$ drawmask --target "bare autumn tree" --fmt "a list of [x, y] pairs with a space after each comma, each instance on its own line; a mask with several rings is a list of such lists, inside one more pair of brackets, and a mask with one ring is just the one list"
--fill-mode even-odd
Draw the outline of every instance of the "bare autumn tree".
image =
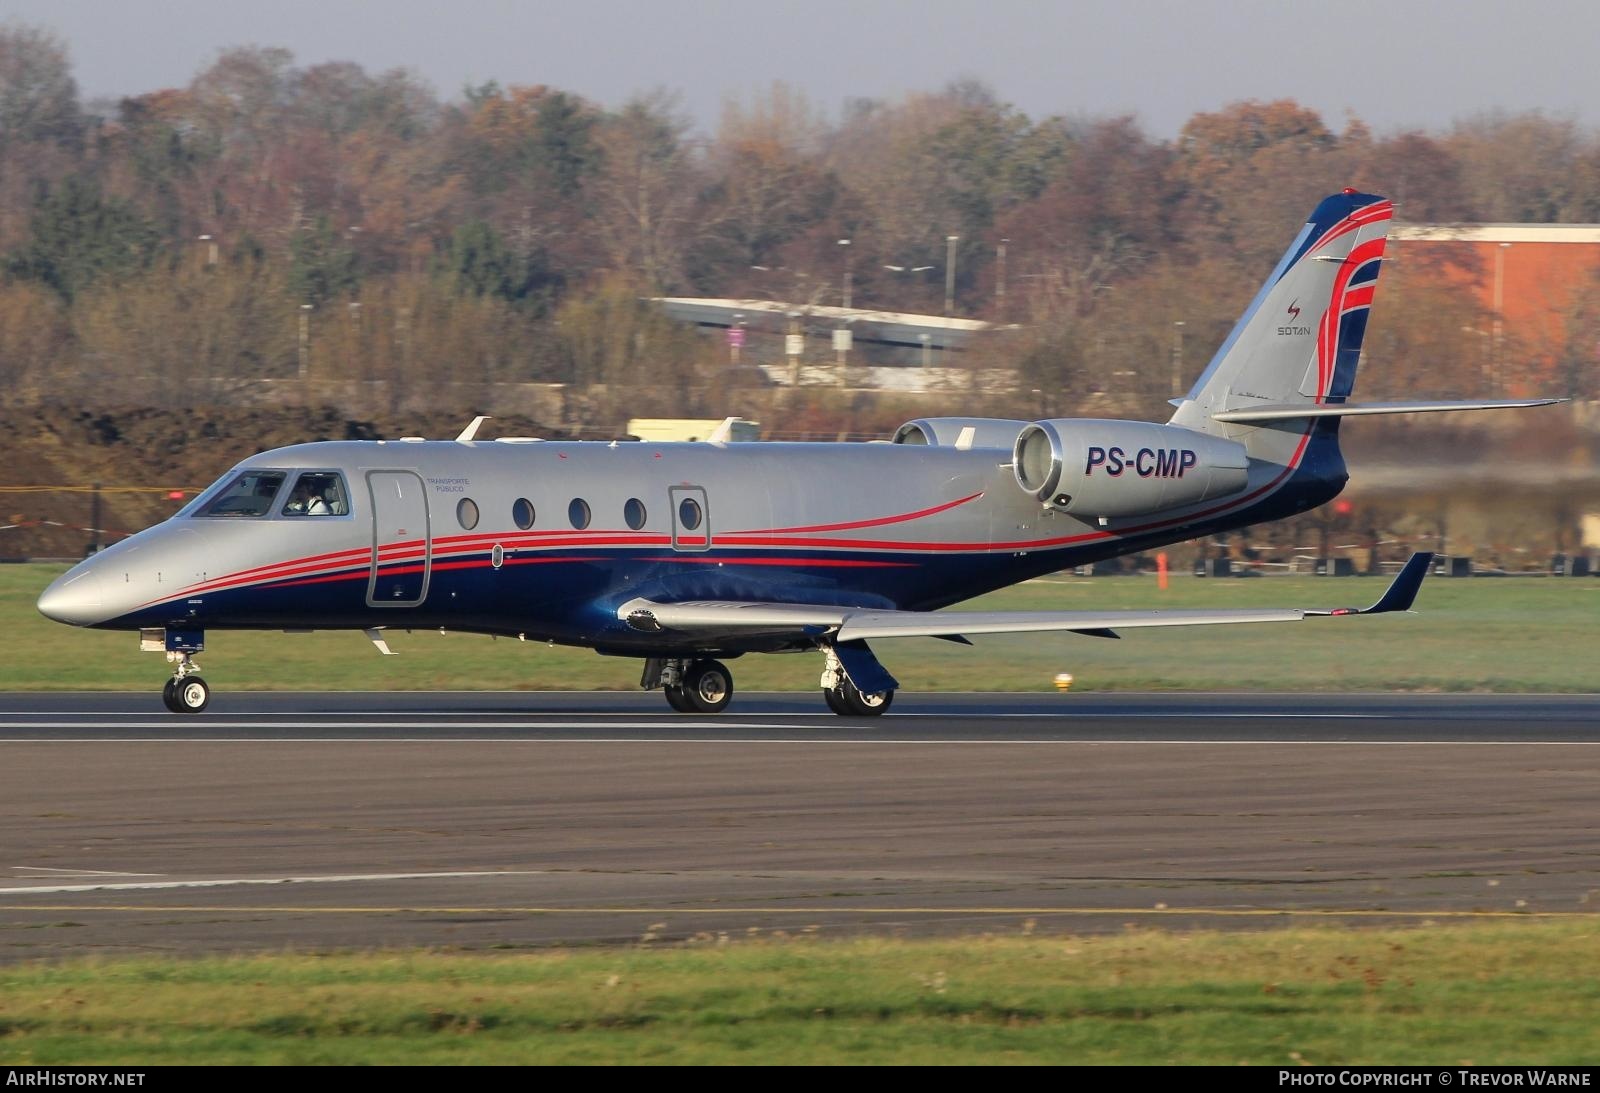
[[1174, 169], [1184, 191], [1182, 231], [1190, 247], [1217, 247], [1236, 257], [1245, 269], [1268, 268], [1282, 254], [1285, 228], [1303, 223], [1306, 211], [1351, 174], [1350, 156], [1341, 149], [1340, 138], [1327, 128], [1317, 113], [1289, 99], [1271, 102], [1247, 101], [1232, 104], [1216, 112], [1195, 114], [1180, 132]]
[[465, 216], [489, 225], [523, 266], [548, 268], [553, 279], [576, 282], [603, 264], [587, 225], [592, 195], [604, 159], [596, 138], [602, 112], [581, 98], [543, 85], [502, 87], [492, 82], [467, 91], [467, 104], [451, 112], [441, 136], [461, 188], [451, 207], [459, 226]]
[[1436, 139], [1424, 133], [1409, 130], [1385, 139], [1368, 142], [1359, 152], [1356, 173], [1350, 184], [1362, 189], [1391, 197], [1396, 202], [1397, 214], [1414, 223], [1443, 223], [1471, 221], [1481, 219], [1468, 195], [1459, 160]]
[[71, 73], [67, 52], [60, 39], [44, 29], [18, 25], [0, 26], [0, 154], [20, 144], [53, 143], [73, 147], [81, 141], [85, 123], [78, 101], [76, 83]]
[[[474, 397], [489, 383], [537, 380], [681, 386], [684, 407], [711, 389], [727, 354], [657, 316], [637, 298], [672, 291], [839, 302], [848, 270], [857, 305], [940, 311], [950, 235], [957, 236], [957, 313], [986, 315], [999, 277], [997, 244], [1008, 239], [1008, 318], [1032, 323], [982, 363], [1026, 362], [1032, 379], [1067, 411], [1097, 391], [1126, 401], [1114, 411], [1142, 413], [1195, 375], [1314, 200], [1345, 183], [1397, 197], [1410, 221], [1538, 218], [1600, 220], [1600, 146], [1591, 132], [1538, 114], [1476, 119], [1446, 133], [1375, 136], [1355, 120], [1337, 132], [1296, 102], [1237, 103], [1192, 118], [1177, 142], [1151, 139], [1130, 119], [1031, 119], [970, 80], [892, 102], [851, 104], [834, 124], [782, 85], [730, 106], [713, 140], [696, 141], [668, 96], [656, 94], [608, 111], [555, 87], [482, 85], [445, 104], [412, 74], [337, 62], [300, 67], [286, 50], [250, 47], [222, 52], [186, 85], [129, 98], [107, 119], [84, 115], [61, 43], [43, 31], [0, 27], [0, 327], [0, 371], [15, 398], [81, 372], [90, 398], [240, 398], [220, 377], [277, 385], [297, 378], [303, 318], [312, 379], [401, 403]], [[1455, 292], [1433, 295], [1398, 264], [1385, 280], [1362, 383], [1395, 392], [1479, 393], [1487, 326]], [[1574, 390], [1585, 389], [1589, 318], [1578, 302], [1561, 358]], [[62, 194], [100, 195], [70, 204], [33, 246], [39, 193]], [[106, 230], [81, 238], [72, 231], [99, 218]]]
[[1012, 208], [995, 228], [995, 234], [1012, 240], [1012, 282], [1026, 291], [1063, 293], [1081, 315], [1091, 308], [1098, 286], [1106, 286], [1129, 276], [1174, 243], [1171, 222], [1176, 193], [1171, 177], [1171, 150], [1148, 139], [1131, 117], [1092, 123], [1079, 133], [1063, 156], [1050, 184], [1036, 198]]
[[[604, 279], [594, 292], [568, 298], [556, 314], [555, 334], [563, 370], [556, 378], [584, 387], [601, 387], [608, 392], [596, 407], [610, 410], [636, 406], [646, 391], [655, 412], [665, 415], [699, 413], [708, 408], [701, 403], [702, 389], [710, 380], [701, 367], [707, 360], [706, 346], [690, 329], [671, 321], [641, 298], [643, 288], [635, 277], [620, 272]], [[709, 408], [723, 405], [714, 393]]]
[[262, 260], [246, 260], [216, 268], [188, 265], [174, 269], [158, 268], [117, 285], [98, 288], [86, 294], [72, 309], [72, 325], [77, 357], [74, 371], [106, 403], [119, 405], [180, 406], [226, 402], [263, 381], [292, 380], [296, 369], [296, 313], [284, 283], [283, 268]]
[[831, 228], [839, 190], [838, 180], [821, 165], [818, 154], [823, 125], [802, 94], [782, 84], [777, 84], [749, 103], [727, 102], [718, 134], [707, 150], [707, 184], [694, 213], [699, 226], [696, 245], [689, 256], [690, 276], [698, 286], [749, 283], [751, 269], [781, 266], [780, 249], [805, 229], [826, 222]]
[[605, 118], [596, 134], [604, 164], [595, 186], [595, 231], [613, 269], [637, 274], [649, 292], [662, 292], [681, 282], [683, 260], [693, 229], [690, 216], [698, 189], [696, 169], [686, 136], [688, 124], [677, 114], [669, 96], [658, 93], [630, 101], [616, 114]]
[[1593, 159], [1594, 137], [1582, 134], [1572, 120], [1551, 118], [1536, 112], [1513, 115], [1489, 114], [1458, 124], [1446, 139], [1446, 145], [1460, 166], [1461, 178], [1477, 219], [1492, 222], [1554, 223], [1576, 219], [1595, 209], [1600, 193], [1588, 191], [1595, 178], [1581, 168]]
[[8, 403], [20, 405], [46, 401], [54, 388], [63, 363], [72, 355], [71, 329], [67, 311], [59, 297], [44, 287], [30, 282], [0, 284], [0, 386]]
[[947, 267], [950, 235], [956, 236], [957, 295], [966, 296], [985, 275], [994, 254], [990, 231], [1007, 210], [1038, 195], [1070, 142], [1068, 127], [1055, 118], [1036, 125], [1019, 111], [1000, 101], [983, 85], [960, 81], [933, 95], [913, 95], [896, 104], [860, 103], [829, 143], [828, 159], [860, 208], [859, 223], [851, 229], [870, 249], [861, 265], [871, 274], [887, 266], [933, 266], [941, 275]]
[[1600, 271], [1587, 277], [1586, 290], [1573, 293], [1564, 318], [1563, 328], [1565, 337], [1557, 359], [1556, 379], [1558, 387], [1552, 392], [1576, 399], [1591, 400], [1600, 399]]
[[0, 250], [13, 246], [24, 236], [35, 192], [41, 183], [56, 182], [80, 164], [88, 124], [81, 110], [66, 48], [56, 36], [42, 29], [19, 24], [0, 25]]

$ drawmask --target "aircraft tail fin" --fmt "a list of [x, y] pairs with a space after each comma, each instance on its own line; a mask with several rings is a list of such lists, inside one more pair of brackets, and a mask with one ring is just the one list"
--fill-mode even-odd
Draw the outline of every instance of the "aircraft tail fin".
[[[1393, 209], [1392, 203], [1382, 197], [1349, 190], [1328, 197], [1319, 204], [1171, 419], [1172, 424], [1219, 435], [1235, 435], [1238, 426], [1221, 417], [1258, 407], [1315, 406], [1343, 403], [1350, 397]], [[1339, 418], [1333, 417], [1322, 426], [1332, 432]]]

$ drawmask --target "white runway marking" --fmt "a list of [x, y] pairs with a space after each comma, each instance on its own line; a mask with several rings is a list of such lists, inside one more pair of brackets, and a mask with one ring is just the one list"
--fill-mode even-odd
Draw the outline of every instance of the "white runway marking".
[[49, 874], [64, 877], [89, 877], [93, 876], [106, 877], [149, 877], [160, 876], [164, 874], [100, 870], [72, 869], [50, 867], [12, 866], [13, 872], [20, 874], [22, 880], [29, 874]]
[[[103, 722], [129, 723], [134, 728], [169, 728], [174, 725], [225, 725], [230, 728], [277, 728], [286, 725], [316, 725], [323, 728], [362, 728], [371, 725], [407, 725], [414, 722], [438, 728], [471, 728], [486, 722], [517, 727], [586, 728], [608, 725], [612, 728], [772, 728], [761, 723], [714, 720], [694, 723], [670, 713], [631, 722], [612, 722], [620, 714], [588, 714], [482, 711], [476, 713], [419, 711], [414, 714], [372, 714], [361, 720], [350, 720], [350, 714], [249, 714], [254, 720], [224, 720], [208, 717], [181, 720], [159, 715], [117, 711], [76, 711], [33, 715], [50, 719], [5, 723], [12, 728], [58, 728], [76, 718], [98, 725]], [[1079, 715], [1106, 719], [1177, 720], [1284, 719], [1288, 717], [1310, 720], [1385, 720], [1390, 714], [1363, 714], [1359, 712], [1275, 711], [1184, 711], [1180, 709], [1135, 709], [1131, 711], [1093, 710]], [[1027, 714], [990, 714], [984, 711], [908, 712], [890, 715], [891, 722], [960, 718], [992, 720], [1056, 720], [1075, 711]], [[766, 718], [839, 725], [838, 715], [818, 710], [812, 714], [761, 714]], [[528, 720], [531, 716], [543, 719], [586, 717], [593, 720]], [[446, 723], [443, 717], [457, 719]]]
[[265, 878], [201, 879], [175, 881], [111, 883], [76, 885], [30, 886], [0, 888], [0, 896], [8, 896], [115, 891], [229, 887], [234, 886], [362, 882], [544, 875], [544, 870], [522, 870], [518, 871], [480, 871], [304, 876], [285, 876]]
[[[479, 729], [490, 727], [502, 729], [653, 730], [778, 730], [795, 728], [794, 722], [775, 723], [756, 721], [686, 721], [664, 715], [657, 719], [620, 721], [606, 720], [584, 721], [557, 720], [558, 714], [542, 720], [505, 720], [503, 715], [489, 715], [473, 719], [449, 721], [415, 721], [407, 719], [316, 720], [300, 715], [287, 715], [277, 720], [238, 720], [215, 718], [177, 723], [190, 725], [199, 730], [300, 728], [333, 729]], [[1253, 712], [1227, 713], [1140, 712], [1109, 714], [1096, 712], [1093, 717], [1125, 720], [1385, 720], [1385, 715], [1361, 713], [1287, 713]], [[73, 729], [88, 730], [114, 727], [122, 729], [174, 729], [173, 719], [124, 720], [135, 715], [104, 715], [91, 720], [35, 720], [12, 722], [6, 727], [17, 729]], [[1059, 714], [974, 714], [971, 720], [1004, 721], [1055, 721]], [[786, 715], [815, 720], [817, 728], [846, 730], [853, 726], [827, 714]], [[913, 719], [948, 719], [953, 715], [939, 714], [894, 715], [889, 725]]]
[[[1054, 738], [1028, 739], [859, 737], [713, 737], [621, 738], [576, 735], [562, 738], [466, 737], [268, 737], [245, 739], [230, 737], [113, 737], [0, 739], [0, 744], [222, 744], [249, 746], [296, 744], [352, 744], [378, 746], [475, 744], [480, 745], [543, 746], [575, 745], [666, 746], [686, 744], [725, 745], [767, 745], [858, 746], [865, 745], [944, 746], [1098, 747], [1107, 745], [1168, 746], [1237, 746], [1257, 748], [1309, 745], [1367, 747], [1443, 746], [1452, 747], [1600, 747], [1600, 741], [1544, 740], [1366, 739], [1344, 738], [1310, 739]], [[779, 728], [775, 726], [745, 726], [749, 728]]]

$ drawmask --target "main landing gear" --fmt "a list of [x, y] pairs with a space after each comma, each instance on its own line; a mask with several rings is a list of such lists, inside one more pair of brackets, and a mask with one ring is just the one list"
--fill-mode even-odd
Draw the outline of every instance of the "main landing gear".
[[199, 713], [207, 707], [210, 697], [210, 688], [197, 674], [199, 669], [188, 652], [177, 656], [177, 666], [174, 677], [165, 684], [163, 691], [163, 702], [168, 710], [175, 713]]
[[862, 692], [846, 678], [834, 687], [824, 687], [822, 694], [828, 706], [833, 712], [842, 716], [878, 716], [890, 709], [895, 693], [894, 689], [875, 692]]
[[890, 708], [896, 691], [892, 688], [871, 692], [862, 692], [847, 675], [836, 651], [831, 645], [823, 649], [826, 659], [820, 682], [824, 699], [831, 710], [838, 715], [856, 717], [881, 715]]
[[675, 710], [682, 713], [714, 714], [722, 712], [730, 702], [734, 689], [731, 672], [719, 661], [706, 659], [690, 661], [679, 658], [653, 658], [648, 661], [641, 685], [647, 688], [661, 686], [669, 704]]
[[[681, 714], [713, 714], [722, 712], [730, 702], [734, 689], [731, 671], [722, 663], [712, 659], [648, 658], [640, 683], [643, 689], [661, 688], [670, 706]], [[879, 716], [890, 708], [895, 692], [892, 688], [874, 692], [863, 692], [850, 680], [834, 650], [828, 646], [824, 651], [827, 658], [821, 681], [822, 694], [830, 710], [842, 716], [856, 717]]]

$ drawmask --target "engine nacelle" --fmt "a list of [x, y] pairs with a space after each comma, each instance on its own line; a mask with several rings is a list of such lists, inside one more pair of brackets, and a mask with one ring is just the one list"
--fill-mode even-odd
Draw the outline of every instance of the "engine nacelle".
[[955, 447], [965, 429], [972, 428], [971, 440], [965, 447], [1009, 449], [1019, 430], [1029, 423], [1023, 421], [983, 418], [949, 417], [915, 420], [904, 424], [898, 428], [891, 442], [898, 444], [921, 445]]
[[1014, 473], [1020, 486], [1048, 507], [1087, 518], [1140, 516], [1237, 493], [1246, 487], [1249, 460], [1242, 444], [1176, 426], [1108, 419], [1051, 419], [1028, 424], [1017, 435], [1013, 449]]

